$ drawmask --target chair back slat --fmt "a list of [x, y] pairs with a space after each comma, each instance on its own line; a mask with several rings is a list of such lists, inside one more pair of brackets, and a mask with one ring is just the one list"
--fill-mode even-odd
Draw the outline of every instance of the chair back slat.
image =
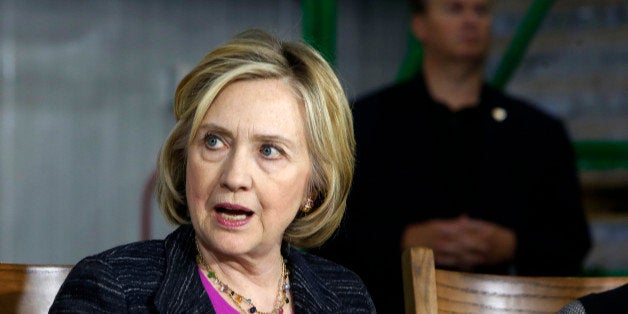
[[437, 310], [437, 295], [435, 275], [435, 269], [433, 253], [431, 249], [421, 249], [416, 249], [406, 250], [402, 256], [402, 267], [404, 290], [405, 309], [406, 313], [435, 313]]
[[475, 313], [555, 313], [568, 303], [587, 294], [601, 292], [628, 283], [628, 276], [584, 277], [557, 277], [494, 275], [435, 269], [432, 249], [420, 247], [413, 247], [403, 253], [402, 259], [406, 313], [450, 313], [454, 312]]
[[0, 263], [0, 313], [16, 313], [23, 314], [34, 313], [47, 313], [49, 308], [53, 301], [55, 296], [64, 280], [73, 266], [67, 265], [40, 265], [26, 264]]

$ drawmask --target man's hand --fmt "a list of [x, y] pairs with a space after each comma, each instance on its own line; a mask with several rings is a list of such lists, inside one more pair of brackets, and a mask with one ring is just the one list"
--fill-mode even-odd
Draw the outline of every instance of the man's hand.
[[466, 214], [454, 219], [435, 219], [407, 226], [402, 236], [402, 249], [414, 246], [423, 246], [432, 248], [437, 266], [451, 267], [471, 272], [475, 267], [482, 265], [491, 265], [511, 260], [514, 256], [516, 244], [516, 237], [513, 231], [504, 227], [491, 222], [469, 218]]

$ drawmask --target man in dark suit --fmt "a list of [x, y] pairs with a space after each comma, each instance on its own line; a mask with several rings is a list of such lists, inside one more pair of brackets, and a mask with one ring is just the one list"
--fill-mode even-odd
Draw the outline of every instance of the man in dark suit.
[[358, 99], [353, 105], [357, 145], [356, 173], [344, 223], [334, 240], [319, 250], [319, 254], [346, 264], [364, 279], [380, 313], [403, 313], [401, 252], [412, 245], [433, 248], [437, 267], [484, 273], [529, 275], [578, 275], [590, 246], [590, 235], [582, 204], [573, 148], [562, 122], [537, 108], [533, 104], [490, 87], [484, 77], [484, 64], [491, 44], [492, 0], [417, 0], [412, 2], [412, 30], [423, 46], [423, 69], [412, 79], [385, 87]]

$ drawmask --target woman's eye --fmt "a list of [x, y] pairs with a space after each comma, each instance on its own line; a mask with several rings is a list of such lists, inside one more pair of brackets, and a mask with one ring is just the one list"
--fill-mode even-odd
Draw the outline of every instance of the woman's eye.
[[221, 139], [217, 136], [212, 134], [207, 134], [204, 139], [204, 141], [207, 147], [214, 149], [218, 149], [222, 147], [223, 145], [223, 143]]
[[265, 157], [270, 158], [276, 158], [280, 153], [280, 152], [276, 147], [269, 145], [263, 145], [260, 150], [261, 154]]

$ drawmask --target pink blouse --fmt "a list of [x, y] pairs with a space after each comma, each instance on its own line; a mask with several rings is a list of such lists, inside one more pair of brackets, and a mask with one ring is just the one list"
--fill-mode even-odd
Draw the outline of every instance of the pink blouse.
[[220, 294], [209, 281], [205, 274], [199, 266], [198, 271], [201, 278], [202, 283], [206, 291], [217, 314], [238, 314], [241, 312], [234, 308], [225, 300], [224, 300]]

